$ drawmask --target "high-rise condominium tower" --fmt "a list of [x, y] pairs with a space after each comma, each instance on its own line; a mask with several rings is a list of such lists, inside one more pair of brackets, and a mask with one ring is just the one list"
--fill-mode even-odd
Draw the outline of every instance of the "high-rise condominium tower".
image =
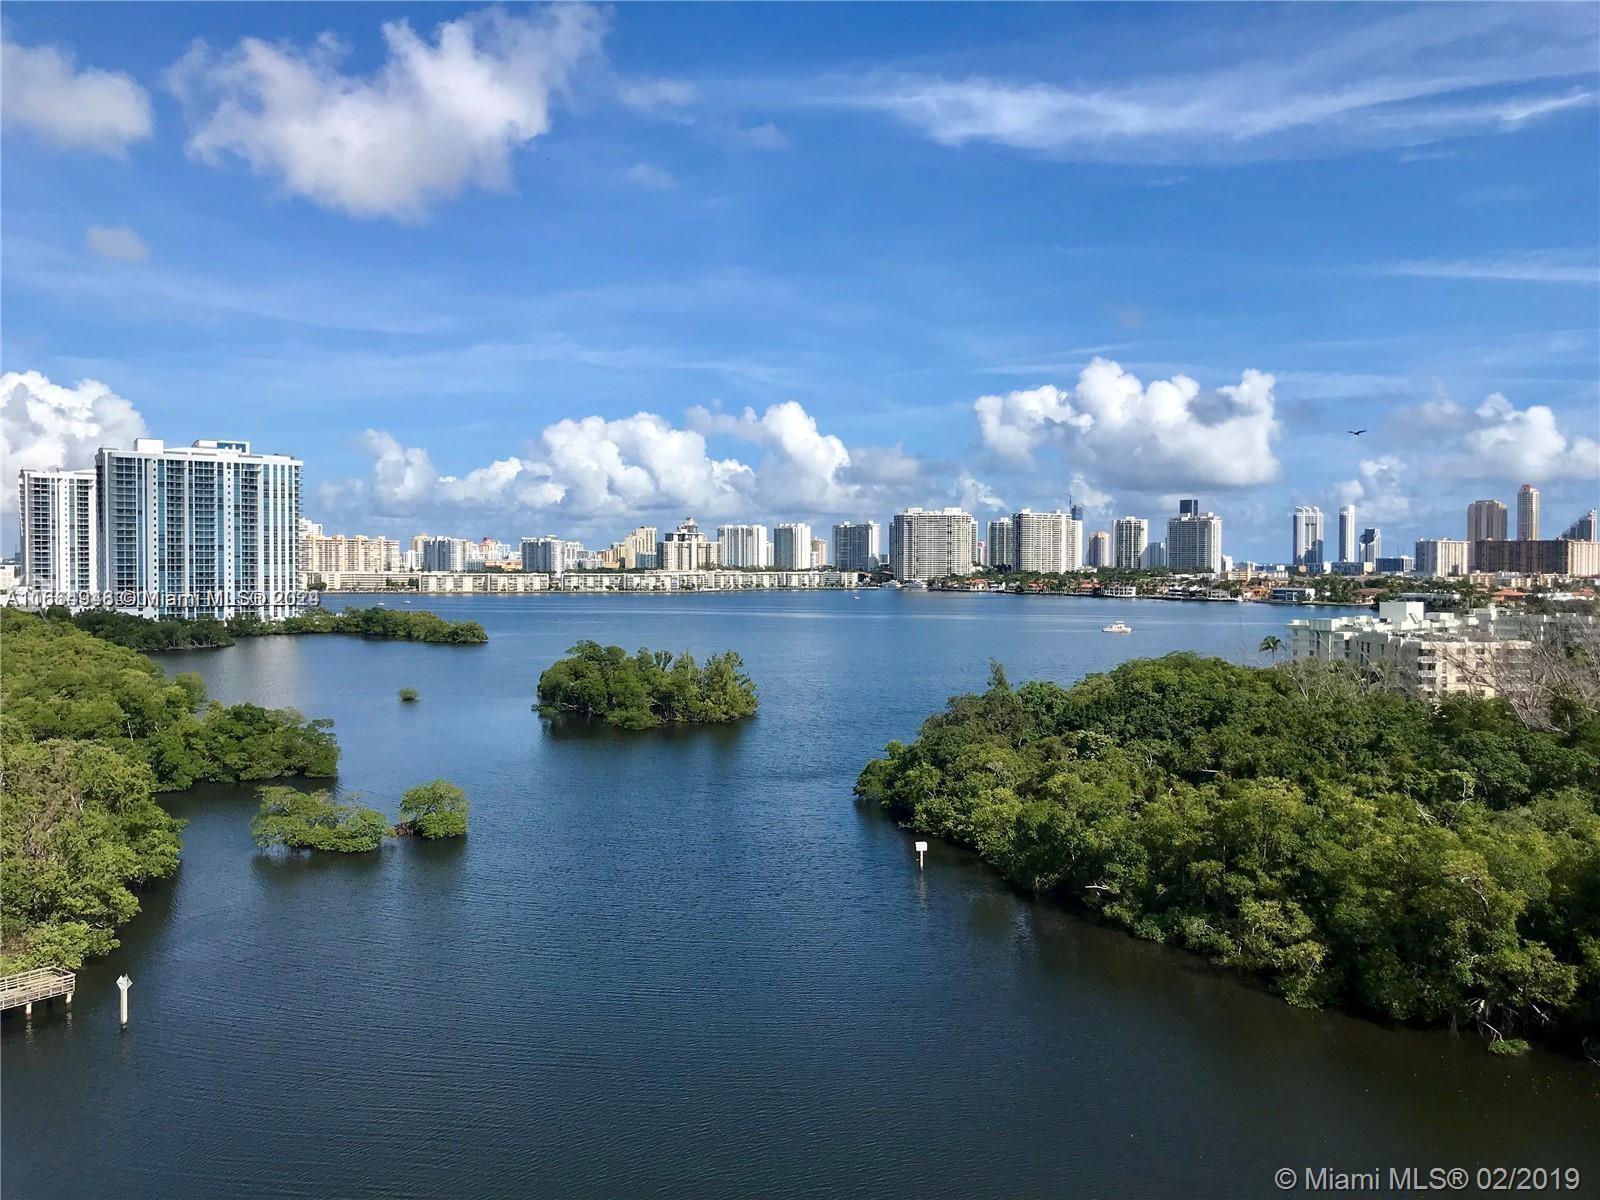
[[1592, 508], [1571, 524], [1560, 536], [1561, 540], [1584, 541], [1597, 541], [1597, 525], [1600, 525], [1600, 511]]
[[1381, 529], [1370, 527], [1363, 530], [1360, 539], [1360, 561], [1367, 564], [1371, 564], [1375, 567], [1378, 559], [1381, 555]]
[[270, 619], [293, 615], [298, 581], [298, 525], [300, 517], [302, 461], [288, 456], [252, 453], [248, 441], [201, 440], [188, 447], [168, 447], [159, 439], [139, 438], [131, 450], [101, 448], [96, 459], [102, 588], [134, 598], [124, 607], [150, 615], [231, 617], [246, 612]]
[[774, 539], [773, 565], [780, 569], [793, 570], [804, 570], [812, 568], [812, 533], [808, 523], [782, 523], [775, 528]]
[[1318, 507], [1301, 505], [1296, 507], [1292, 514], [1292, 565], [1308, 565], [1325, 561], [1323, 512]]
[[1467, 511], [1467, 541], [1472, 542], [1483, 540], [1506, 540], [1508, 527], [1508, 509], [1502, 502], [1492, 499], [1483, 499], [1470, 502]]
[[1519, 490], [1517, 500], [1517, 541], [1532, 541], [1539, 540], [1540, 509], [1540, 493], [1532, 484], [1524, 484]]
[[955, 507], [933, 510], [911, 507], [895, 515], [890, 531], [890, 558], [895, 577], [901, 580], [923, 580], [967, 572], [976, 564], [977, 540], [976, 520], [968, 513]]
[[1200, 511], [1198, 499], [1180, 500], [1180, 515], [1168, 519], [1165, 549], [1165, 566], [1176, 572], [1202, 572], [1217, 574], [1222, 570], [1222, 519], [1214, 513]]
[[56, 593], [88, 593], [100, 591], [97, 537], [97, 487], [95, 470], [68, 471], [23, 469], [20, 473], [20, 537], [21, 583], [34, 591]]
[[748, 568], [764, 568], [772, 566], [771, 543], [767, 526], [760, 524], [741, 524], [720, 526], [717, 537], [721, 563], [726, 566]]
[[876, 569], [881, 561], [880, 526], [876, 521], [835, 524], [832, 529], [833, 545], [833, 566], [841, 570], [862, 572]]
[[1015, 555], [1014, 528], [1012, 519], [1008, 517], [989, 521], [986, 528], [986, 565], [991, 567], [1015, 569]]
[[1082, 523], [1066, 512], [1036, 512], [1024, 509], [1011, 517], [1017, 570], [1046, 573], [1061, 573], [1076, 569], [1082, 562]]
[[1113, 522], [1112, 536], [1113, 548], [1113, 564], [1116, 568], [1128, 570], [1139, 568], [1148, 543], [1148, 523], [1144, 518], [1132, 517], [1121, 517]]
[[1338, 511], [1339, 561], [1347, 563], [1359, 561], [1357, 545], [1356, 509], [1354, 505], [1343, 505]]
[[718, 563], [718, 545], [705, 536], [692, 517], [686, 517], [675, 530], [663, 537], [657, 544], [657, 565], [659, 569], [671, 571], [694, 571], [715, 567]]
[[[467, 569], [467, 544], [463, 539], [451, 537], [440, 537], [428, 536], [421, 541], [421, 570], [432, 572], [461, 572]], [[540, 569], [548, 570], [553, 568], [545, 567]]]
[[1110, 534], [1102, 529], [1091, 534], [1088, 539], [1088, 547], [1085, 557], [1085, 565], [1098, 568], [1111, 565]]
[[560, 575], [574, 569], [578, 560], [586, 551], [581, 543], [552, 536], [522, 538], [520, 542], [520, 556], [523, 571]]
[[1447, 539], [1418, 539], [1415, 544], [1414, 568], [1417, 574], [1438, 577], [1465, 575], [1469, 569], [1469, 545], [1465, 540]]

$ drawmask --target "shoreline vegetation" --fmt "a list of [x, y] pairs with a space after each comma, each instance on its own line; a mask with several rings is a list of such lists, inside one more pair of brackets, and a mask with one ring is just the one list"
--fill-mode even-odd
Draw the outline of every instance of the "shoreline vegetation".
[[273, 623], [249, 614], [223, 620], [209, 617], [189, 618], [167, 617], [153, 619], [101, 609], [91, 609], [72, 614], [65, 609], [51, 609], [45, 614], [49, 619], [69, 621], [76, 627], [106, 641], [143, 652], [228, 647], [241, 638], [325, 634], [448, 645], [482, 645], [489, 639], [480, 622], [467, 620], [451, 621], [427, 610], [404, 611], [375, 607], [336, 612], [319, 608]]
[[285, 786], [263, 788], [260, 808], [250, 827], [252, 840], [259, 846], [343, 853], [363, 853], [377, 850], [389, 837], [418, 836], [430, 840], [463, 837], [467, 834], [468, 806], [464, 790], [442, 779], [408, 789], [401, 800], [399, 823], [392, 825], [381, 811], [366, 806], [337, 803], [326, 788], [308, 792]]
[[138, 891], [177, 870], [183, 822], [166, 813], [155, 797], [206, 782], [237, 782], [295, 776], [330, 777], [337, 771], [339, 748], [328, 720], [307, 721], [293, 710], [209, 701], [199, 675], [168, 677], [148, 657], [79, 629], [74, 622], [9, 610], [0, 613], [0, 702], [0, 766], [4, 770], [0, 796], [0, 973], [51, 965], [72, 969], [117, 947], [116, 929], [139, 912]]
[[952, 697], [908, 745], [895, 741], [863, 770], [854, 790], [922, 832], [972, 850], [1020, 891], [1065, 902], [1133, 934], [1184, 948], [1264, 982], [1292, 1005], [1340, 1007], [1400, 1024], [1477, 1029], [1496, 1053], [1520, 1052], [1530, 1037], [1568, 1051], [1600, 1057], [1600, 712], [1571, 696], [1553, 694], [1540, 719], [1526, 724], [1505, 701], [1453, 696], [1434, 704], [1374, 689], [1351, 672], [1317, 662], [1253, 669], [1187, 653], [1130, 662], [1066, 688], [1044, 681], [1013, 688], [996, 663], [986, 692]]
[[622, 729], [639, 730], [670, 724], [727, 723], [755, 715], [759, 703], [755, 685], [744, 671], [741, 657], [733, 651], [713, 655], [701, 666], [692, 655], [642, 649], [631, 657], [620, 647], [583, 640], [538, 677], [538, 709], [543, 715], [570, 714], [596, 719]]

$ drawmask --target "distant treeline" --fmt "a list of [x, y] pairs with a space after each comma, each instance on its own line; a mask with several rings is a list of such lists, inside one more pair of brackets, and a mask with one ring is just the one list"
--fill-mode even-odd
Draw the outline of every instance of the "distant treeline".
[[104, 610], [86, 610], [73, 615], [63, 608], [50, 609], [46, 615], [53, 619], [68, 620], [78, 628], [116, 644], [145, 652], [231, 646], [238, 638], [306, 634], [335, 634], [439, 644], [478, 645], [489, 640], [481, 624], [474, 621], [449, 621], [429, 611], [401, 611], [371, 606], [337, 612], [319, 608], [274, 623], [252, 615], [239, 615], [225, 621], [212, 617], [147, 619], [135, 615]]
[[1544, 729], [1529, 728], [1504, 701], [1452, 696], [1437, 704], [1371, 690], [1329, 663], [1254, 670], [1187, 653], [1133, 662], [1066, 688], [1038, 681], [1013, 689], [996, 666], [986, 693], [953, 697], [909, 745], [895, 742], [862, 772], [855, 790], [924, 831], [972, 849], [1020, 889], [1071, 901], [1141, 937], [1168, 942], [1263, 979], [1293, 1004], [1342, 1006], [1396, 1021], [1479, 1028], [1498, 1050], [1519, 1049], [1530, 1035], [1600, 1056], [1600, 716], [1576, 688], [1550, 698]]
[[107, 953], [116, 946], [115, 928], [138, 912], [137, 888], [171, 874], [178, 864], [180, 822], [170, 816], [152, 797], [207, 781], [229, 782], [293, 776], [333, 776], [339, 750], [328, 721], [306, 721], [295, 711], [209, 702], [198, 674], [169, 678], [148, 658], [61, 621], [7, 609], [0, 616], [3, 668], [0, 678], [0, 857], [0, 973], [53, 964], [75, 969], [85, 957]]
[[731, 651], [711, 656], [702, 667], [689, 653], [675, 657], [670, 652], [641, 649], [632, 657], [617, 645], [603, 646], [585, 639], [540, 675], [537, 687], [541, 710], [547, 713], [567, 712], [600, 719], [619, 728], [642, 729], [669, 723], [726, 723], [756, 714], [759, 703], [754, 684], [745, 673], [740, 655]]

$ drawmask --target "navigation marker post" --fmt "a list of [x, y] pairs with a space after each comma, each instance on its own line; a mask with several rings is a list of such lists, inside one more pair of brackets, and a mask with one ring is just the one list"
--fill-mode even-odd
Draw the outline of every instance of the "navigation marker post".
[[914, 848], [918, 856], [919, 870], [923, 869], [924, 856], [929, 847], [929, 843], [925, 841], [918, 841], [914, 843]]
[[115, 981], [120, 993], [120, 1026], [125, 1029], [128, 1024], [128, 992], [132, 984], [132, 980], [124, 973]]

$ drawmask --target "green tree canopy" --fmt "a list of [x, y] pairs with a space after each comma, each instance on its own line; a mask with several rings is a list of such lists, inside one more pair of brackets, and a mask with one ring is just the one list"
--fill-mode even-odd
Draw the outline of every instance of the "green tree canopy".
[[667, 723], [728, 723], [756, 714], [759, 697], [737, 653], [730, 651], [710, 657], [702, 667], [689, 653], [676, 657], [667, 652], [641, 649], [631, 657], [618, 645], [604, 646], [585, 639], [541, 674], [537, 687], [542, 712], [550, 713], [568, 712], [600, 719], [624, 729], [644, 729]]
[[404, 793], [400, 807], [400, 823], [426, 838], [445, 838], [466, 836], [468, 804], [464, 790], [448, 781], [441, 779], [411, 788]]
[[985, 694], [953, 697], [909, 745], [896, 743], [863, 770], [855, 790], [925, 831], [971, 848], [1020, 888], [1069, 900], [1140, 936], [1170, 942], [1263, 978], [1293, 1004], [1337, 1004], [1402, 1022], [1477, 1025], [1494, 1038], [1533, 1034], [1565, 1045], [1600, 1044], [1600, 763], [1588, 734], [1595, 716], [1562, 733], [1529, 729], [1504, 702], [1456, 696], [1437, 704], [1367, 690], [1355, 676], [1323, 663], [1257, 670], [1182, 654], [1129, 663], [1066, 688], [1038, 681], [1013, 690], [998, 671]]
[[276, 786], [263, 789], [260, 810], [251, 823], [251, 837], [261, 847], [277, 846], [344, 853], [362, 853], [377, 850], [393, 831], [383, 814], [372, 808], [336, 803], [328, 791], [303, 792], [292, 787]]

